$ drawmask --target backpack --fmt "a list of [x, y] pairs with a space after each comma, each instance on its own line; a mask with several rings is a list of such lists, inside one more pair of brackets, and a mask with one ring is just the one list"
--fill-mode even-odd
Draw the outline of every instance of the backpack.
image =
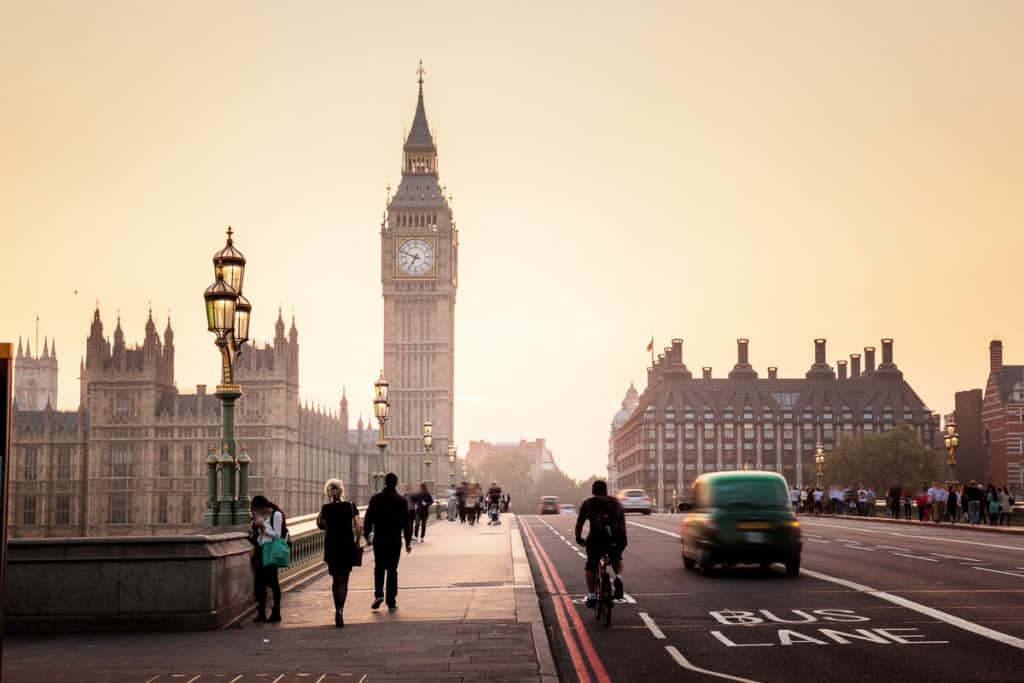
[[620, 527], [617, 520], [614, 515], [607, 510], [599, 510], [590, 518], [590, 531], [589, 538], [603, 545], [617, 546], [622, 544], [623, 531]]

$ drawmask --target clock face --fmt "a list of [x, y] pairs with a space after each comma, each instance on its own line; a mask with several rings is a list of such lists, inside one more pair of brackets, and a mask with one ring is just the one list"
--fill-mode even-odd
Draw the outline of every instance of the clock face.
[[406, 240], [399, 245], [397, 256], [397, 264], [400, 271], [404, 274], [414, 276], [423, 276], [432, 272], [434, 265], [433, 245], [424, 239], [415, 238]]

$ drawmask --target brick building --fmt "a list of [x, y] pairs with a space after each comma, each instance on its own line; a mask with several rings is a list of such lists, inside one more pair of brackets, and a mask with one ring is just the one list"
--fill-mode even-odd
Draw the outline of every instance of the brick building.
[[[142, 345], [126, 345], [119, 319], [111, 342], [106, 338], [98, 309], [93, 319], [80, 372], [80, 403], [77, 411], [58, 411], [52, 402], [39, 411], [33, 403], [26, 410], [16, 398], [13, 412], [10, 529], [13, 537], [46, 537], [165, 534], [189, 532], [202, 525], [207, 483], [206, 457], [210, 445], [219, 443], [221, 435], [221, 402], [201, 384], [191, 393], [181, 393], [174, 383], [174, 334], [168, 321], [162, 340], [150, 315]], [[327, 477], [344, 478], [349, 498], [364, 504], [369, 496], [370, 466], [376, 435], [369, 425], [349, 429], [348, 403], [343, 394], [336, 411], [299, 402], [299, 336], [293, 319], [288, 335], [279, 312], [272, 344], [244, 346], [235, 374], [244, 391], [235, 411], [236, 439], [251, 455], [250, 492], [267, 494], [293, 516], [316, 511], [322, 499], [322, 484]], [[15, 385], [25, 362], [32, 360], [28, 353], [15, 359]]]
[[[1024, 365], [1004, 365], [1002, 341], [993, 340], [989, 347], [990, 370], [987, 380], [981, 412], [981, 439], [990, 470], [990, 476], [982, 480], [1000, 486], [1009, 486], [1016, 492], [1024, 491]], [[962, 424], [958, 418], [957, 423], [959, 432], [970, 426], [967, 420]]]
[[613, 422], [610, 471], [614, 471], [617, 487], [644, 488], [663, 509], [686, 497], [693, 480], [703, 472], [752, 468], [776, 471], [798, 486], [814, 481], [814, 449], [820, 441], [829, 452], [844, 435], [888, 430], [902, 423], [911, 425], [923, 444], [934, 448], [939, 430], [939, 416], [931, 412], [906, 381], [893, 359], [893, 340], [883, 338], [881, 362], [876, 368], [874, 347], [864, 348], [864, 370], [859, 353], [837, 362], [834, 370], [826, 361], [826, 340], [816, 339], [813, 364], [803, 378], [779, 378], [776, 367], [769, 367], [763, 379], [749, 362], [749, 340], [738, 339], [737, 362], [726, 378], [714, 378], [710, 367], [704, 367], [696, 378], [683, 361], [682, 340], [676, 339], [647, 370], [647, 383], [634, 408], [617, 426]]

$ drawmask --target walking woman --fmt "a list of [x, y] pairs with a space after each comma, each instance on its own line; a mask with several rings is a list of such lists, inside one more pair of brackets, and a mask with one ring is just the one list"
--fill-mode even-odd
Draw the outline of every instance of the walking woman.
[[[283, 538], [286, 534], [285, 517], [279, 507], [262, 495], [255, 495], [251, 502], [251, 513], [252, 517], [250, 539], [255, 546], [252, 556], [252, 564], [254, 575], [255, 596], [257, 604], [257, 612], [254, 622], [277, 623], [281, 621], [281, 590], [278, 578], [278, 567], [274, 565], [263, 565], [263, 546], [277, 538]], [[266, 592], [268, 588], [272, 591], [273, 605], [269, 619], [266, 614]]]
[[362, 525], [357, 508], [352, 502], [344, 501], [344, 485], [341, 480], [332, 478], [325, 483], [324, 492], [329, 502], [323, 505], [317, 519], [317, 527], [325, 531], [324, 550], [324, 561], [332, 578], [332, 592], [335, 614], [335, 626], [339, 628], [344, 627], [343, 612], [347, 596], [350, 573], [355, 564], [361, 564], [360, 550], [358, 545], [362, 532]]
[[999, 526], [1005, 525], [1009, 527], [1012, 514], [1012, 498], [1007, 487], [1004, 486], [997, 491], [999, 503]]
[[990, 483], [987, 488], [985, 499], [986, 508], [988, 515], [988, 524], [995, 527], [999, 522], [999, 494], [996, 488]]

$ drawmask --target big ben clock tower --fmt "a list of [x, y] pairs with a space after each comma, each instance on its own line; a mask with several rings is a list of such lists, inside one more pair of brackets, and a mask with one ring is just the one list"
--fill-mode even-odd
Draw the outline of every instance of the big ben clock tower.
[[446, 481], [446, 452], [453, 435], [454, 315], [457, 285], [457, 265], [458, 235], [448, 200], [438, 177], [437, 150], [426, 119], [423, 94], [423, 67], [418, 68], [419, 95], [412, 126], [403, 148], [401, 182], [389, 200], [381, 229], [381, 270], [384, 307], [384, 376], [389, 380], [391, 409], [388, 425], [388, 468], [397, 473], [402, 483], [420, 483], [425, 477], [422, 430], [425, 419], [433, 422], [433, 438], [431, 478], [438, 482]]

